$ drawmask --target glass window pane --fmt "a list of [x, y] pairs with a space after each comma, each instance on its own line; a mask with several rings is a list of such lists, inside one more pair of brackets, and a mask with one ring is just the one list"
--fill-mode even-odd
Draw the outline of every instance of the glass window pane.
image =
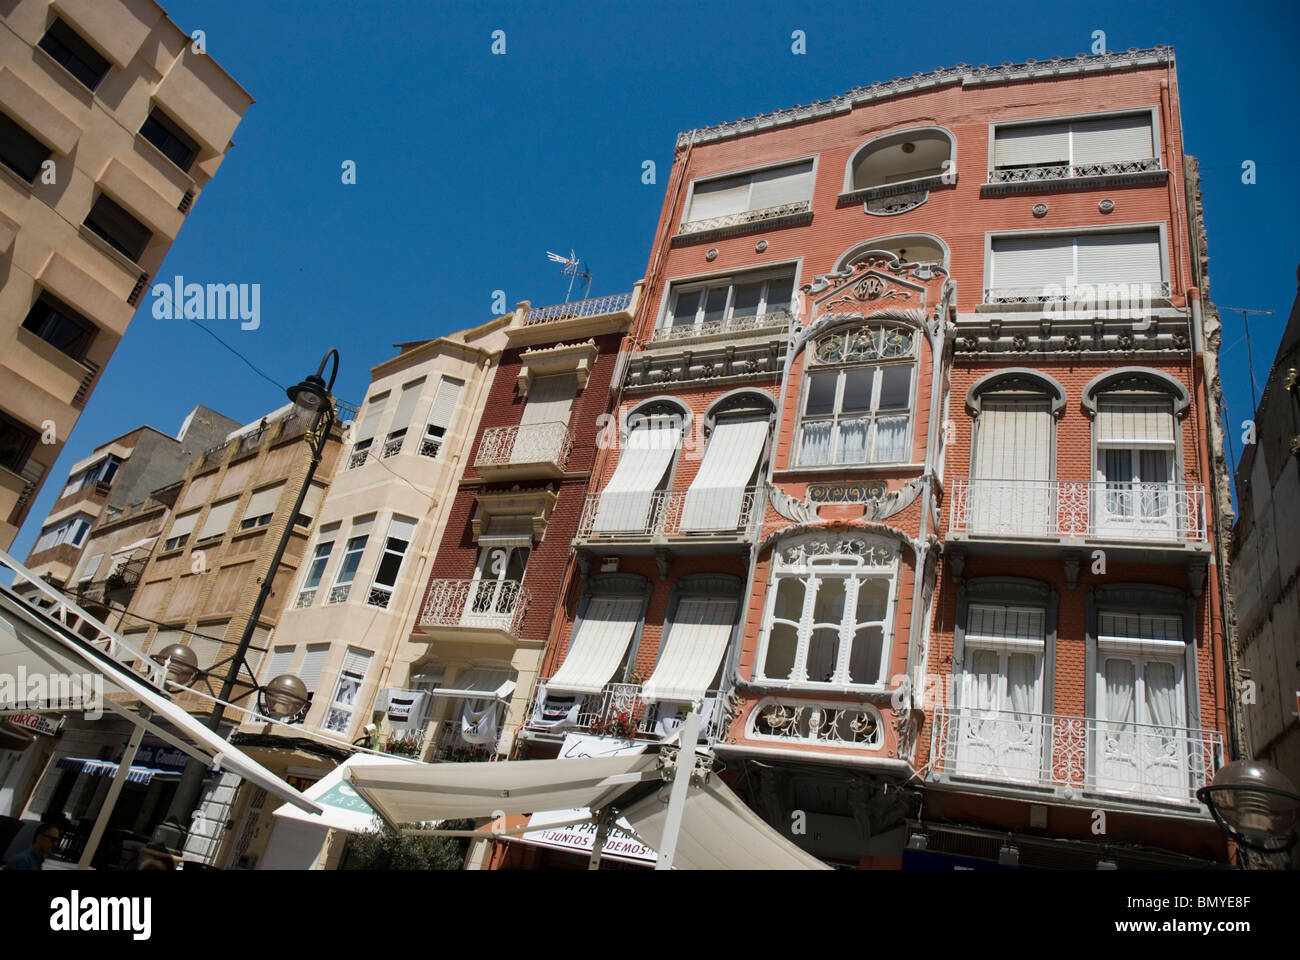
[[777, 311], [789, 312], [791, 305], [792, 296], [794, 285], [794, 272], [793, 268], [786, 273], [768, 280], [765, 312], [769, 313]]
[[905, 365], [892, 365], [881, 368], [882, 380], [878, 410], [887, 410], [908, 409], [910, 405], [912, 367]]
[[880, 667], [883, 645], [883, 629], [878, 626], [862, 628], [855, 633], [849, 664], [850, 682], [869, 684], [879, 682]]
[[842, 412], [865, 412], [871, 410], [871, 394], [876, 368], [869, 368], [845, 371], [844, 378], [844, 390], [842, 402], [840, 408]]
[[782, 624], [774, 624], [770, 632], [767, 653], [764, 666], [764, 676], [770, 679], [789, 679], [793, 669], [797, 640], [797, 631], [793, 626]]
[[802, 430], [798, 461], [801, 466], [823, 465], [830, 462], [831, 440], [834, 424], [829, 420], [804, 424]]
[[906, 445], [908, 417], [882, 417], [877, 420], [873, 462], [883, 463], [901, 461], [907, 459]]
[[671, 323], [672, 326], [695, 324], [702, 292], [697, 290], [678, 294]]
[[839, 442], [836, 462], [843, 464], [865, 463], [867, 459], [867, 439], [870, 422], [866, 419], [842, 420], [838, 426], [838, 436]]
[[775, 618], [797, 622], [801, 619], [804, 596], [804, 584], [800, 579], [793, 577], [783, 577], [778, 580], [776, 597], [773, 613]]
[[830, 576], [822, 579], [815, 598], [813, 620], [816, 624], [827, 623], [838, 625], [842, 622], [845, 604], [845, 578], [837, 576]]
[[826, 415], [834, 412], [835, 395], [838, 373], [811, 374], [806, 400], [804, 413], [809, 416]]
[[831, 681], [834, 673], [839, 642], [838, 626], [832, 628], [826, 627], [814, 630], [810, 639], [807, 666], [807, 675], [810, 682], [826, 683]]
[[757, 315], [762, 293], [763, 281], [749, 282], [735, 285], [732, 315], [736, 317], [745, 317]]
[[873, 578], [859, 583], [855, 620], [856, 624], [861, 624], [885, 620], [889, 589], [889, 581], [882, 578]]
[[703, 323], [716, 322], [724, 319], [729, 291], [729, 286], [710, 288], [707, 293]]

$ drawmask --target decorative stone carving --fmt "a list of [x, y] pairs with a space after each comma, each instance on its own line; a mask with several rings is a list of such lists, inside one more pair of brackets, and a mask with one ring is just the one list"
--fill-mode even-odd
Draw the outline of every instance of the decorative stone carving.
[[818, 517], [816, 507], [801, 500], [796, 499], [774, 485], [768, 485], [768, 501], [776, 512], [786, 519], [796, 523], [815, 523]]
[[1067, 588], [1072, 590], [1077, 588], [1081, 557], [1077, 552], [1069, 552], [1064, 555], [1062, 559], [1066, 584]]

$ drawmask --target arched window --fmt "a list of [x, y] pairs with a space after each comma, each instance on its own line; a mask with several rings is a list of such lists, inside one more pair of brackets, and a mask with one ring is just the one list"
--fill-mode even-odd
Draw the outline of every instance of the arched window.
[[894, 544], [877, 537], [844, 535], [808, 537], [776, 549], [772, 557], [772, 574], [756, 668], [756, 680], [791, 685], [880, 688], [887, 685], [899, 554]]
[[842, 271], [856, 262], [869, 252], [880, 251], [892, 254], [903, 263], [935, 262], [947, 269], [949, 258], [948, 247], [940, 237], [927, 233], [886, 236], [857, 244], [836, 259], [835, 272]]
[[874, 464], [906, 462], [911, 454], [910, 427], [919, 336], [917, 330], [901, 325], [862, 323], [854, 326], [840, 327], [813, 340], [806, 353], [797, 461], [799, 466]]

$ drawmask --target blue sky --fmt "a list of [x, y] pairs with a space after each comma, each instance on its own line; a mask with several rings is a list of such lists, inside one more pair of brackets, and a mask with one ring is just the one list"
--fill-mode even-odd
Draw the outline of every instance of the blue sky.
[[[1178, 57], [1186, 151], [1202, 160], [1215, 302], [1277, 311], [1251, 322], [1256, 376], [1262, 386], [1296, 290], [1299, 144], [1294, 116], [1300, 15], [1293, 3], [1124, 2], [1063, 5], [1015, 0], [944, 11], [934, 3], [835, 6], [794, 2], [477, 2], [322, 0], [161, 0], [169, 15], [186, 31], [205, 30], [208, 52], [255, 97], [220, 172], [197, 202], [159, 277], [261, 284], [261, 327], [242, 332], [237, 321], [213, 322], [216, 331], [281, 384], [296, 383], [331, 345], [343, 354], [336, 394], [355, 403], [363, 397], [372, 366], [393, 355], [392, 343], [440, 335], [489, 320], [494, 290], [539, 304], [563, 301], [567, 284], [544, 252], [576, 249], [594, 271], [593, 296], [629, 290], [645, 269], [678, 131], [829, 97], [854, 86], [945, 66], [1068, 56], [1089, 50], [1094, 30], [1104, 30], [1109, 50], [1173, 43]], [[187, 411], [200, 401], [244, 422], [284, 403], [283, 394], [188, 321], [154, 319], [146, 297], [17, 540], [14, 553], [25, 557], [70, 465], [100, 443], [144, 423], [174, 434]], [[1233, 424], [1251, 415], [1241, 318], [1226, 313], [1223, 362]], [[506, 31], [506, 55], [491, 55], [493, 30]], [[791, 32], [806, 32], [807, 54], [791, 54]], [[659, 183], [641, 183], [643, 161], [656, 161]], [[1257, 163], [1257, 184], [1241, 184], [1241, 163]], [[356, 161], [357, 184], [340, 183], [344, 160]]]

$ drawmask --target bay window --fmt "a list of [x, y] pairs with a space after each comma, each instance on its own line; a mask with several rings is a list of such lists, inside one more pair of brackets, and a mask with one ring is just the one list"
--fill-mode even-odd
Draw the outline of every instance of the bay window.
[[798, 449], [798, 466], [846, 465], [904, 462], [910, 457], [910, 426], [915, 364], [915, 338], [911, 332], [900, 328], [863, 326], [821, 337], [814, 345], [807, 360]]
[[322, 530], [321, 537], [315, 547], [294, 605], [296, 609], [310, 606], [314, 599], [334, 544], [335, 536], [339, 528], [337, 523], [327, 530]]
[[758, 680], [780, 683], [830, 685], [837, 687], [880, 687], [888, 684], [888, 662], [897, 574], [897, 553], [891, 546], [862, 538], [846, 538], [838, 541], [814, 540], [774, 553], [773, 574], [758, 661]]
[[344, 602], [348, 596], [366, 546], [370, 529], [373, 523], [373, 514], [370, 517], [353, 523], [350, 536], [336, 573], [334, 583], [327, 598], [329, 604]]

